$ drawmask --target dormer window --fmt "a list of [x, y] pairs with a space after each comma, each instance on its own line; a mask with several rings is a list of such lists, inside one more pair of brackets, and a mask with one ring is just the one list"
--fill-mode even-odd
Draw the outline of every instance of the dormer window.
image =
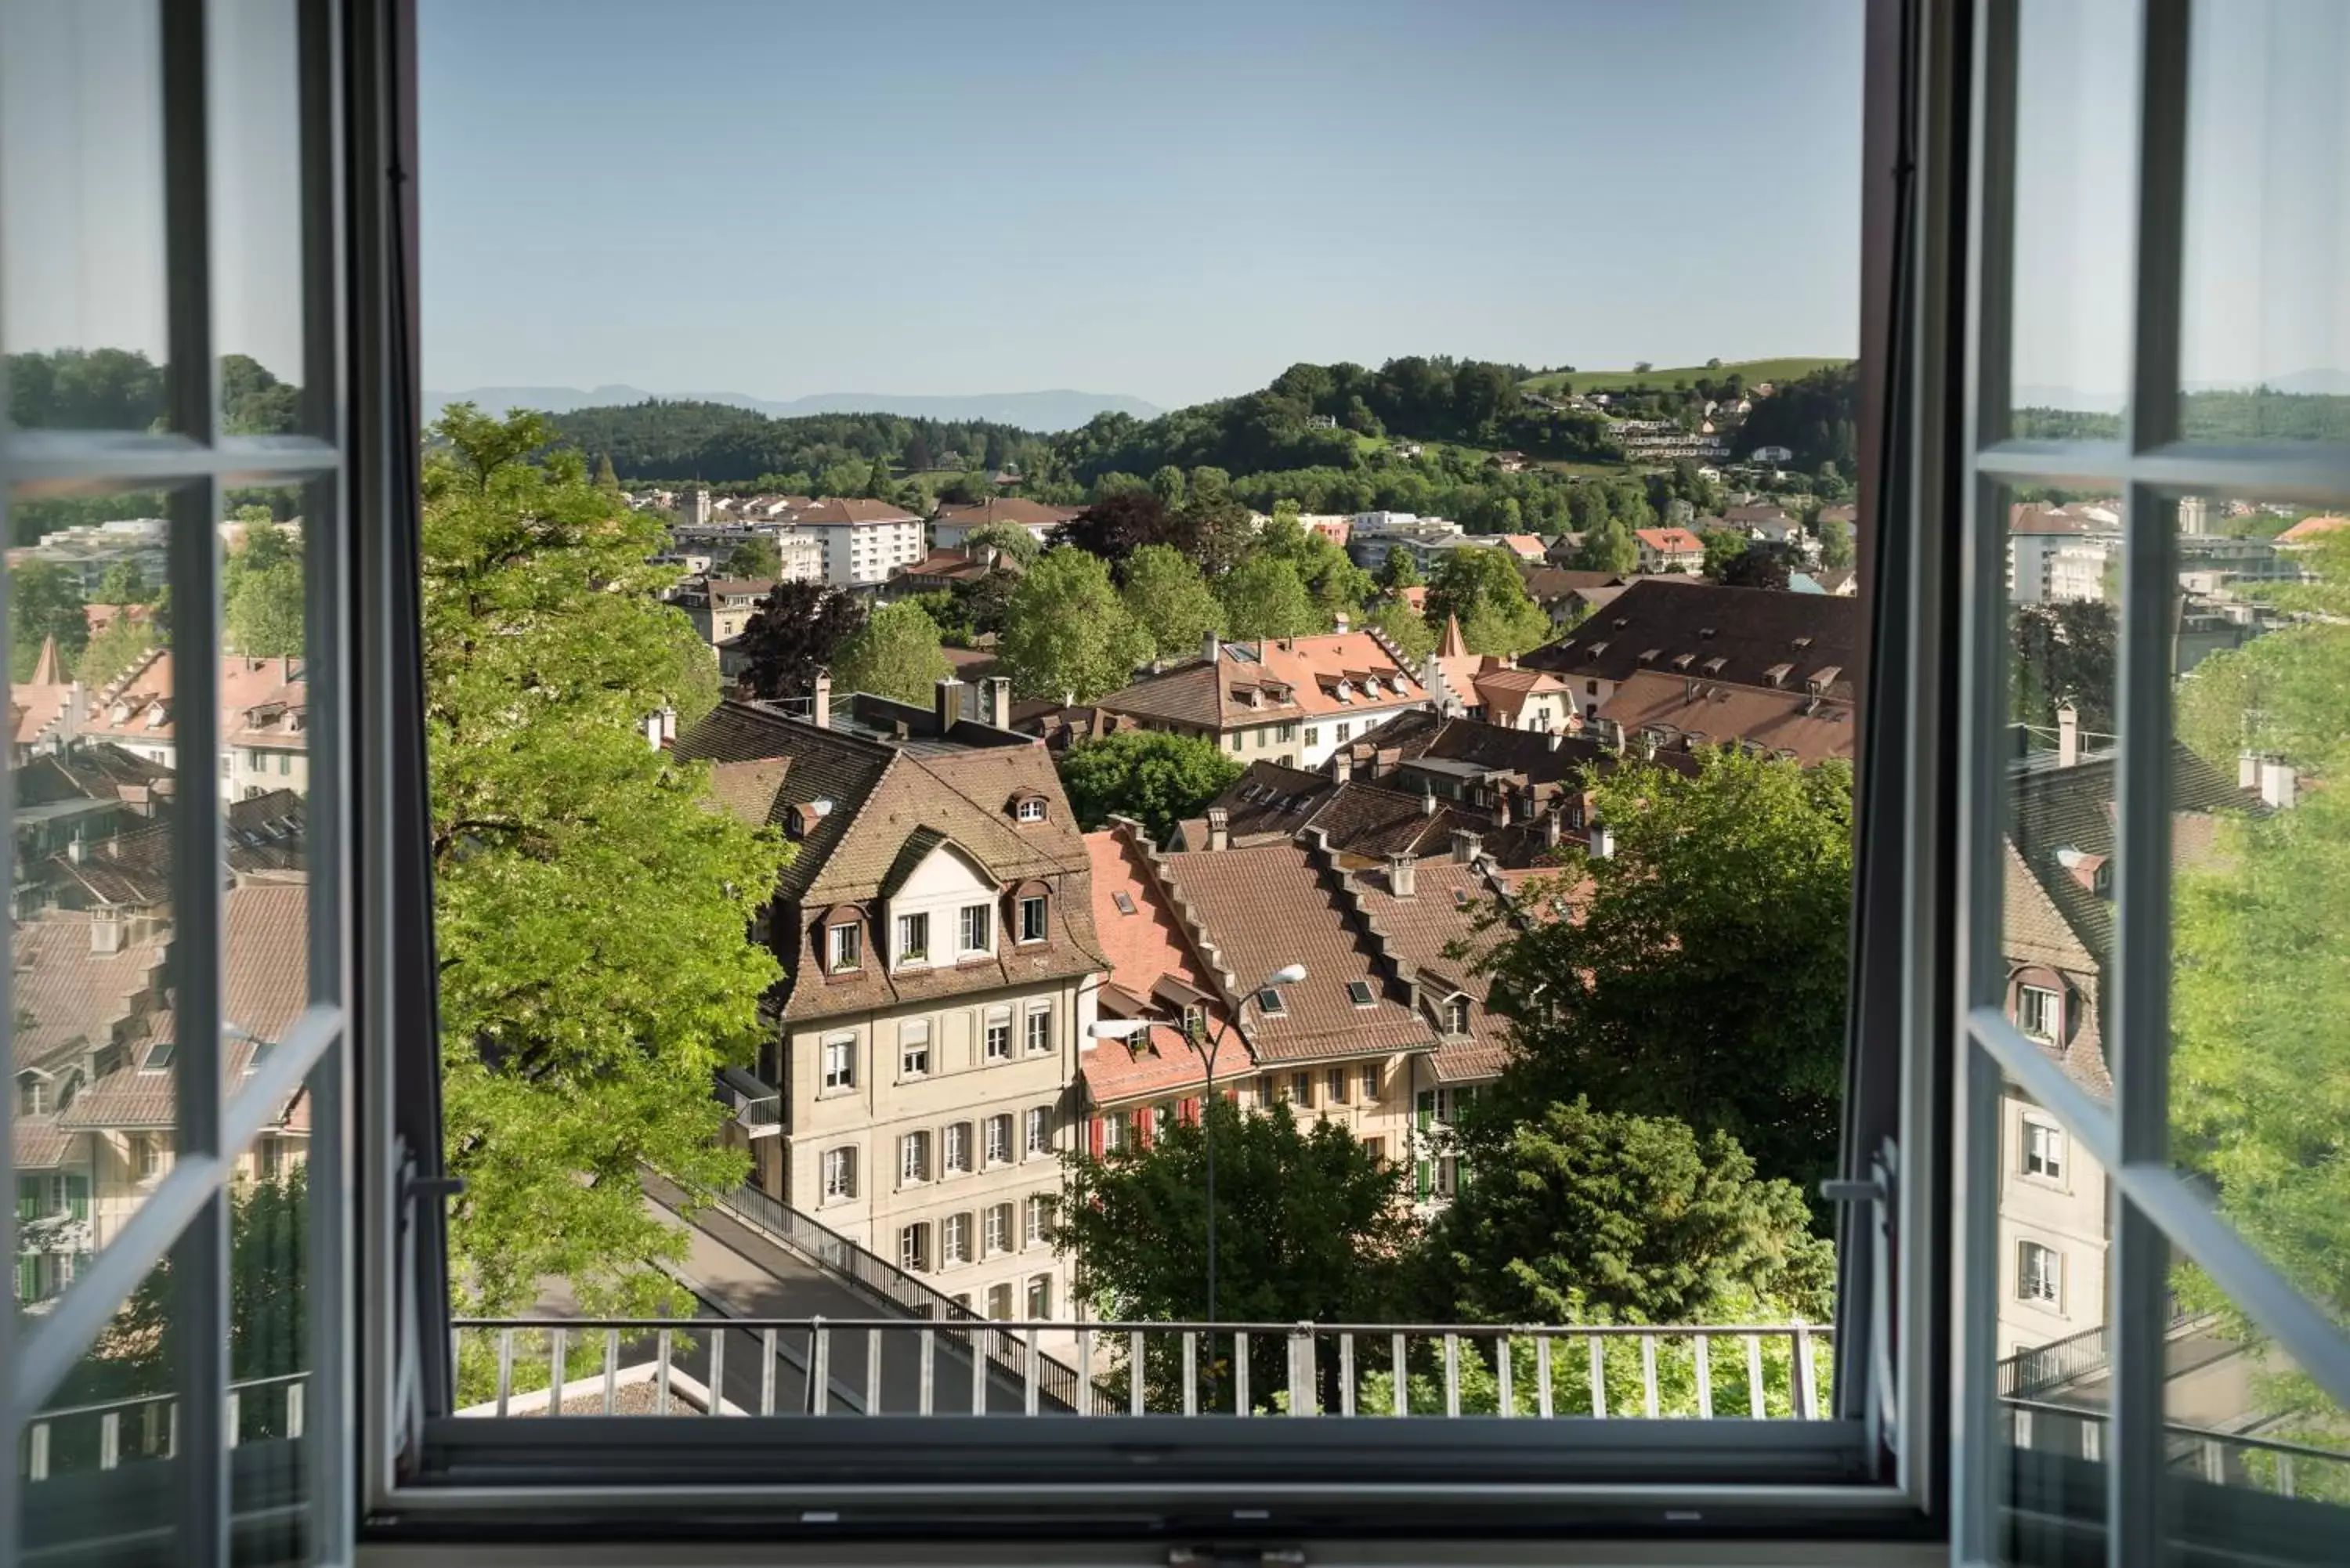
[[831, 973], [854, 972], [861, 967], [862, 931], [860, 926], [852, 919], [830, 925], [827, 930], [827, 967]]
[[1014, 797], [1013, 814], [1016, 821], [1024, 824], [1044, 822], [1047, 816], [1046, 798], [1040, 794], [1029, 794]]
[[1456, 995], [1448, 999], [1443, 1005], [1443, 1022], [1447, 1033], [1454, 1034], [1467, 1034], [1471, 1030], [1471, 1002], [1465, 995]]
[[897, 923], [897, 947], [896, 959], [899, 965], [927, 962], [928, 958], [930, 919], [927, 911], [899, 915]]

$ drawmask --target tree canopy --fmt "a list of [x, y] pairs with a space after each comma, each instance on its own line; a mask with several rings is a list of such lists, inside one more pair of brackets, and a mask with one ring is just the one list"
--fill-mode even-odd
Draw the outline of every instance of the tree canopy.
[[708, 1089], [716, 1067], [748, 1061], [762, 1034], [757, 1005], [780, 968], [746, 933], [786, 858], [779, 836], [709, 808], [706, 768], [647, 745], [646, 717], [666, 708], [691, 717], [714, 700], [714, 670], [690, 621], [654, 596], [675, 574], [647, 564], [662, 544], [662, 528], [592, 486], [577, 452], [548, 449], [555, 431], [533, 413], [499, 421], [452, 404], [426, 462], [421, 551], [432, 855], [436, 900], [444, 1125], [449, 1171], [468, 1183], [449, 1210], [452, 1286], [464, 1309], [500, 1314], [528, 1307], [547, 1277], [567, 1279], [585, 1311], [647, 1311], [673, 1294], [657, 1263], [682, 1259], [685, 1236], [647, 1211], [638, 1180], [647, 1168], [698, 1195], [739, 1182], [746, 1162], [716, 1139], [723, 1112]]
[[843, 693], [860, 691], [917, 704], [931, 701], [937, 681], [951, 674], [951, 666], [942, 650], [940, 628], [921, 605], [908, 598], [882, 606], [870, 613], [862, 628], [839, 647], [833, 671], [836, 690]]
[[1241, 776], [1243, 768], [1211, 739], [1159, 732], [1127, 730], [1070, 747], [1059, 763], [1060, 777], [1082, 827], [1088, 831], [1104, 826], [1113, 814], [1139, 820], [1156, 843], [1168, 844], [1179, 821], [1197, 814]]
[[30, 676], [45, 640], [55, 637], [62, 666], [70, 670], [89, 640], [88, 625], [78, 579], [61, 567], [47, 561], [26, 560], [9, 567], [9, 621], [11, 680], [21, 682]]
[[1167, 659], [1197, 657], [1209, 633], [1222, 635], [1226, 626], [1226, 610], [1191, 558], [1170, 545], [1151, 545], [1137, 549], [1125, 564], [1120, 598], [1130, 615], [1149, 637], [1157, 658]]
[[1088, 701], [1126, 687], [1137, 668], [1153, 657], [1151, 635], [1131, 616], [1112, 586], [1107, 566], [1100, 557], [1083, 549], [1064, 546], [1048, 550], [1011, 591], [998, 649], [1001, 666], [1019, 697]]
[[804, 698], [813, 693], [815, 678], [830, 670], [842, 647], [863, 628], [868, 615], [862, 599], [818, 582], [779, 583], [747, 621], [738, 647], [746, 662], [739, 682], [748, 695], [767, 700]]
[[1600, 1109], [1672, 1117], [1737, 1138], [1764, 1175], [1809, 1184], [1830, 1172], [1837, 1147], [1852, 873], [1851, 768], [1837, 761], [1809, 767], [1726, 748], [1704, 752], [1694, 777], [1635, 760], [1591, 785], [1592, 816], [1612, 830], [1614, 854], [1583, 857], [1546, 895], [1569, 898], [1577, 918], [1541, 922], [1497, 945], [1489, 957], [1496, 1004], [1513, 1021], [1514, 1046], [1496, 1101], [1522, 1118], [1585, 1096]]
[[1224, 576], [1218, 586], [1230, 634], [1236, 639], [1253, 639], [1294, 637], [1328, 630], [1329, 621], [1314, 602], [1293, 564], [1275, 556], [1251, 556]]
[[1459, 619], [1466, 647], [1473, 653], [1514, 656], [1541, 645], [1552, 634], [1549, 619], [1529, 596], [1514, 556], [1507, 550], [1489, 547], [1451, 549], [1437, 566], [1427, 589], [1426, 614], [1430, 626], [1441, 626], [1449, 616]]

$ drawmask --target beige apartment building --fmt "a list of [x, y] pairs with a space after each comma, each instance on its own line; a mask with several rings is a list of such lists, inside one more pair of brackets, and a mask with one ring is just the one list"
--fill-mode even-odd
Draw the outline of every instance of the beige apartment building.
[[1068, 1271], [1051, 1248], [1051, 1214], [1062, 1185], [1061, 1151], [1074, 1146], [1078, 1044], [1093, 1017], [1093, 983], [1106, 968], [1092, 929], [1088, 859], [1045, 750], [1031, 738], [964, 717], [962, 682], [946, 680], [931, 709], [822, 690], [806, 718], [729, 701], [677, 740], [680, 755], [711, 759], [717, 796], [752, 820], [779, 824], [796, 846], [764, 928], [785, 966], [775, 1033], [754, 1071], [726, 1075], [756, 1187], [991, 1318], [1069, 1317]]

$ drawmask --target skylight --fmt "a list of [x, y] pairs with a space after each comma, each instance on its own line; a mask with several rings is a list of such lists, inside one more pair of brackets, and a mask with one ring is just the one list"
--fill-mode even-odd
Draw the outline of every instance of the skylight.
[[1120, 889], [1113, 894], [1114, 902], [1120, 915], [1131, 916], [1137, 913], [1137, 906], [1129, 894]]
[[141, 1070], [148, 1072], [161, 1072], [170, 1068], [174, 1054], [174, 1042], [166, 1041], [154, 1044], [149, 1050], [141, 1064]]
[[1267, 1016], [1278, 1016], [1285, 1014], [1285, 1004], [1278, 989], [1267, 987], [1257, 993], [1257, 1001], [1261, 1012]]
[[1373, 1005], [1375, 1001], [1374, 995], [1367, 982], [1358, 980], [1347, 981], [1346, 988], [1350, 1000], [1358, 1007], [1367, 1007]]

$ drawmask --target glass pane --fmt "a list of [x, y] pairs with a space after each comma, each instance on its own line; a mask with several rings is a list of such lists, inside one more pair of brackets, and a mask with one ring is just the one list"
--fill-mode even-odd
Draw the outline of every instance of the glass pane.
[[[224, 919], [224, 1070], [233, 1095], [259, 1068], [307, 1006], [309, 997], [307, 827], [307, 720], [304, 656], [305, 581], [303, 490], [289, 486], [227, 493], [223, 523], [222, 785], [227, 884]], [[272, 1111], [273, 1127], [302, 1112], [299, 1097]]]
[[308, 1533], [308, 1512], [294, 1505], [307, 1500], [309, 1474], [301, 1440], [309, 1428], [311, 1355], [307, 1302], [311, 1272], [308, 1248], [307, 1133], [280, 1128], [264, 1132], [239, 1158], [231, 1197], [230, 1325], [231, 1416], [237, 1443], [233, 1495], [238, 1521], [233, 1535], [232, 1561], [255, 1564], [300, 1560]]
[[2179, 755], [2172, 823], [2174, 877], [2171, 1101], [2173, 1158], [2207, 1189], [2220, 1213], [2336, 1320], [2350, 1325], [2350, 1171], [2342, 1153], [2350, 1134], [2350, 1064], [2342, 1026], [2350, 1011], [2350, 530], [2337, 519], [2293, 520], [2310, 509], [2237, 507], [2224, 519], [2301, 582], [2251, 577], [2189, 586], [2181, 663], [2175, 708]]
[[0, 350], [8, 359], [8, 418], [20, 426], [144, 431], [165, 418], [167, 335], [159, 9], [151, 0], [15, 0], [0, 8], [0, 207], [9, 217], [0, 228]]
[[2187, 439], [2210, 441], [2350, 441], [2350, 112], [2340, 86], [2350, 74], [2350, 11], [2329, 0], [2206, 0], [2195, 7], [2191, 37], [2180, 423]]
[[2118, 438], [2131, 363], [2131, 226], [2134, 214], [2137, 30], [2135, 0], [2037, 0], [2021, 6], [2017, 67], [2012, 319], [2011, 328], [2012, 433], [2020, 437]]
[[[36, 1262], [20, 1262], [16, 1298], [40, 1307], [81, 1259], [109, 1244], [172, 1167], [177, 1118], [167, 960], [179, 902], [172, 880], [178, 785], [167, 607], [159, 601], [168, 533], [163, 495], [130, 494], [26, 506], [47, 514], [38, 543], [10, 564], [12, 699], [16, 711], [12, 898], [14, 1048], [10, 1087], [19, 1212], [39, 1216]], [[78, 514], [112, 521], [69, 523]]]
[[23, 1503], [20, 1545], [27, 1560], [45, 1550], [97, 1548], [101, 1554], [163, 1559], [154, 1554], [175, 1529], [176, 1491], [163, 1462], [173, 1455], [177, 1432], [177, 1342], [168, 1262], [152, 1270], [26, 1427], [15, 1457]]
[[299, 385], [304, 368], [304, 310], [300, 207], [301, 144], [296, 64], [297, 25], [294, 0], [237, 0], [209, 12], [210, 91], [213, 119], [212, 184], [216, 350], [220, 353], [220, 417], [224, 433], [252, 435], [295, 433], [302, 428]]
[[2166, 1334], [2164, 1397], [2168, 1526], [2194, 1543], [2242, 1552], [2264, 1562], [2339, 1563], [2350, 1547], [2350, 1416], [2250, 1324], [2208, 1275], [2176, 1253]]
[[2042, 1043], [2086, 1091], [2103, 1100], [2111, 1092], [2102, 1036], [2101, 994], [2113, 941], [2112, 857], [2116, 848], [2112, 806], [2116, 762], [2116, 630], [2123, 525], [2120, 502], [2090, 493], [2051, 491], [2011, 502], [2007, 507], [2009, 762], [2002, 889], [2005, 961], [1992, 1001], [2029, 1036]]
[[2106, 1275], [2106, 1178], [2061, 1123], [2012, 1085], [2002, 1096], [1998, 1124], [1999, 1195], [1996, 1268], [1981, 1271], [1997, 1294], [1999, 1431], [2009, 1449], [2004, 1466], [2012, 1562], [2025, 1563], [2064, 1562], [2067, 1545], [2100, 1525], [2104, 1515], [2104, 1418], [2111, 1399]]

